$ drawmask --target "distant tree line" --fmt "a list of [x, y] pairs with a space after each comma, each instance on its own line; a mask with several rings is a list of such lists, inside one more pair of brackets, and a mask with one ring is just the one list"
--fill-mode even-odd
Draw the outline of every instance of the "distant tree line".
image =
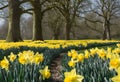
[[[109, 39], [110, 41], [111, 37], [111, 28], [115, 23], [115, 19], [120, 17], [120, 0], [92, 0], [94, 1], [88, 0], [1, 0], [0, 3], [0, 10], [2, 10], [6, 8], [8, 8], [9, 12], [8, 13], [8, 23], [9, 21], [8, 31], [6, 39], [6, 41], [10, 42], [14, 42], [23, 41], [23, 39], [21, 35], [21, 25], [20, 23], [21, 19], [21, 15], [25, 13], [31, 14], [33, 18], [33, 24], [32, 28], [33, 28], [32, 40], [44, 40], [43, 34], [44, 32], [43, 28], [44, 28], [42, 24], [43, 24], [44, 19], [45, 19], [50, 22], [49, 25], [53, 31], [53, 35], [52, 39], [59, 39], [58, 37], [60, 34], [60, 30], [63, 23], [64, 27], [65, 33], [64, 35], [66, 40], [68, 40], [72, 39], [71, 37], [71, 33], [74, 38], [76, 36], [75, 32], [72, 28], [79, 27], [79, 21], [84, 21], [83, 24], [85, 25], [84, 29], [88, 28], [93, 30], [101, 34], [102, 34], [102, 39], [104, 40]], [[95, 26], [96, 25], [101, 25], [101, 30], [96, 29]], [[47, 16], [52, 19], [46, 19]], [[26, 6], [29, 5], [30, 5], [30, 7]], [[24, 28], [23, 29], [24, 31]], [[87, 33], [87, 30], [86, 31]]]

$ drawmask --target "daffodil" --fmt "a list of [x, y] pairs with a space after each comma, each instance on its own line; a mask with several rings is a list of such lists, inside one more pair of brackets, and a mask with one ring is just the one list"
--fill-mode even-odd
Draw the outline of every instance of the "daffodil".
[[25, 57], [24, 56], [20, 56], [18, 59], [19, 63], [24, 64], [22, 65], [27, 64], [27, 61]]
[[64, 82], [83, 82], [81, 81], [85, 78], [83, 76], [79, 75], [76, 74], [76, 69], [72, 69], [70, 72], [66, 72], [64, 73], [65, 77]]
[[93, 57], [97, 52], [96, 53], [96, 49], [93, 48], [91, 50], [90, 48], [90, 53]]
[[44, 60], [43, 54], [40, 54], [37, 52], [34, 57], [34, 63], [37, 64], [38, 64]]
[[115, 82], [120, 82], [120, 75], [118, 76], [116, 76], [112, 78], [112, 81]]
[[116, 70], [118, 74], [118, 75], [112, 78], [111, 80], [114, 82], [120, 82], [120, 67]]
[[12, 53], [8, 56], [11, 62], [12, 62], [16, 59], [16, 55], [15, 55]]
[[120, 48], [115, 48], [112, 52], [116, 54], [119, 54], [120, 52]]
[[71, 57], [74, 59], [76, 59], [78, 55], [77, 51], [73, 50], [71, 50]]
[[113, 58], [112, 60], [111, 58], [109, 65], [110, 63], [110, 69], [115, 69], [119, 67], [120, 65], [120, 58]]
[[112, 52], [112, 48], [108, 47], [107, 50], [108, 53], [111, 53]]
[[117, 44], [117, 47], [120, 48], [120, 44]]
[[72, 57], [71, 59], [68, 63], [68, 64], [70, 67], [74, 67], [76, 64], [77, 60], [74, 60]]
[[43, 54], [39, 54], [38, 51], [34, 56], [34, 52], [32, 51], [25, 51], [23, 52], [18, 54], [18, 59], [21, 64], [32, 64], [33, 63], [38, 64], [44, 60]]
[[68, 56], [71, 57], [72, 55], [70, 51], [68, 51]]
[[106, 58], [111, 59], [113, 54], [110, 52], [108, 52], [106, 56]]
[[82, 54], [79, 54], [77, 58], [78, 62], [83, 62], [84, 58], [84, 54], [80, 53]]
[[48, 70], [48, 66], [46, 66], [43, 70], [39, 70], [39, 71], [43, 77], [43, 80], [50, 78], [51, 74], [49, 68]]
[[89, 52], [90, 51], [86, 50], [85, 50], [84, 54], [85, 52], [85, 57], [86, 59], [89, 58], [90, 54], [89, 56]]
[[1, 65], [2, 69], [8, 70], [9, 66], [9, 62], [7, 58], [5, 56], [4, 58], [0, 63], [0, 67]]
[[106, 57], [106, 53], [104, 49], [100, 49], [98, 52], [99, 57], [103, 59]]
[[83, 42], [82, 45], [85, 47], [88, 45], [87, 42]]

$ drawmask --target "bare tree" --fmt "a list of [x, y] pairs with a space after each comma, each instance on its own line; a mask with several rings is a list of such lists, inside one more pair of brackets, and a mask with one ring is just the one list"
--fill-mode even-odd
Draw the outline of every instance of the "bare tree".
[[[0, 8], [1, 9], [8, 7], [9, 11], [9, 17], [8, 15], [9, 21], [9, 25], [8, 32], [7, 36], [6, 41], [10, 42], [13, 41], [13, 42], [22, 41], [20, 30], [20, 18], [22, 14], [27, 12], [25, 9], [24, 11], [21, 5], [22, 4], [28, 1], [26, 0], [4, 0], [0, 2], [2, 3], [0, 4], [3, 4], [3, 7]], [[8, 3], [7, 5], [4, 5], [5, 2], [5, 4]]]
[[[64, 24], [64, 22], [65, 22], [63, 17], [58, 11], [53, 9], [54, 10], [49, 11], [48, 14], [49, 14], [46, 19], [48, 24], [48, 26], [52, 31], [52, 39], [58, 40], [60, 37], [60, 33], [63, 28]], [[62, 32], [63, 32], [63, 31], [62, 30]]]
[[83, 18], [84, 18], [84, 22], [86, 26], [86, 28], [87, 28], [100, 34], [102, 34], [101, 28], [100, 30], [98, 26], [101, 26], [102, 22], [103, 23], [100, 17], [94, 13], [92, 12], [90, 12], [86, 14]]
[[94, 7], [92, 11], [98, 15], [98, 16], [102, 17], [103, 21], [103, 37], [104, 41], [106, 39], [111, 39], [111, 32], [110, 28], [111, 24], [111, 20], [115, 17], [117, 17], [120, 13], [119, 9], [120, 11], [120, 0], [95, 0], [94, 6], [92, 7]]
[[64, 17], [66, 21], [66, 39], [68, 39], [69, 41], [70, 37], [70, 32], [73, 25], [73, 23], [75, 19], [76, 15], [78, 15], [83, 11], [83, 7], [87, 6], [86, 5], [86, 1], [88, 0], [54, 0], [54, 5], [55, 3], [56, 7], [61, 13]]
[[49, 2], [49, 0], [29, 0], [29, 1], [31, 4], [33, 8], [33, 36], [32, 40], [43, 40], [42, 27], [42, 23], [43, 17], [45, 13], [46, 12], [53, 8]]
[[22, 41], [21, 35], [20, 32], [20, 18], [22, 11], [22, 9], [20, 7], [20, 1], [18, 0], [10, 0], [8, 1], [9, 5], [9, 25], [8, 34], [6, 40], [7, 41], [12, 41], [17, 42], [18, 41]]

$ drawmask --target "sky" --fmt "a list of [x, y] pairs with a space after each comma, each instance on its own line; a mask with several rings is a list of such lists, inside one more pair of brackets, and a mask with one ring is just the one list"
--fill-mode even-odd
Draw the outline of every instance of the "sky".
[[2, 28], [3, 23], [4, 25], [5, 20], [2, 18], [0, 18], [0, 28]]
[[[0, 27], [1, 29], [4, 24], [5, 20], [6, 19], [1, 18], [0, 19]], [[23, 18], [27, 19], [32, 16], [28, 14], [23, 14], [22, 17], [25, 17]], [[32, 7], [30, 5], [26, 4], [28, 7]], [[93, 2], [94, 4], [94, 0], [90, 0]], [[24, 3], [23, 6], [24, 8]], [[0, 14], [1, 14], [1, 13], [0, 12]]]
[[[0, 18], [0, 28], [2, 28], [6, 20], [2, 18]], [[28, 14], [24, 14], [23, 13], [22, 18], [25, 18], [26, 21], [28, 19], [32, 16]]]

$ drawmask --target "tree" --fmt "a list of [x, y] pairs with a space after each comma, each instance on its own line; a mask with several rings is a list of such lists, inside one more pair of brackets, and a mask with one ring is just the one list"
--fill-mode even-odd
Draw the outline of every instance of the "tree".
[[51, 9], [54, 8], [49, 4], [48, 0], [29, 0], [33, 8], [33, 36], [32, 40], [43, 40], [42, 27], [42, 23], [43, 17], [45, 13], [46, 12]]
[[22, 9], [20, 8], [20, 4], [21, 4], [19, 0], [8, 0], [9, 6], [9, 27], [7, 36], [6, 41], [10, 41], [8, 42], [13, 41], [13, 42], [22, 41], [21, 35], [20, 32], [20, 17], [22, 13]]
[[[0, 2], [0, 3], [3, 5], [0, 9], [4, 9], [4, 8], [8, 7], [9, 11], [9, 17], [8, 15], [9, 19], [9, 25], [8, 32], [7, 36], [6, 41], [11, 42], [11, 41], [15, 42], [22, 41], [20, 30], [20, 18], [23, 13], [29, 12], [29, 10], [25, 11], [27, 10], [24, 10], [21, 4], [28, 2], [27, 0], [4, 0]], [[5, 4], [8, 3], [7, 5]]]
[[83, 18], [84, 18], [84, 22], [86, 26], [86, 28], [88, 28], [92, 31], [94, 31], [100, 34], [102, 34], [102, 33], [101, 29], [98, 29], [102, 26], [100, 25], [104, 22], [102, 22], [100, 17], [94, 13], [92, 12], [90, 12], [86, 14]]
[[92, 11], [98, 15], [98, 16], [102, 17], [103, 21], [103, 40], [107, 39], [111, 39], [111, 29], [110, 31], [111, 22], [113, 18], [118, 16], [120, 12], [119, 9], [120, 11], [120, 0], [95, 0], [94, 6], [95, 5]]
[[[57, 40], [60, 38], [60, 32], [64, 24], [64, 20], [62, 15], [60, 14], [58, 14], [60, 13], [55, 11], [57, 10], [52, 9], [54, 10], [52, 10], [48, 12], [49, 16], [45, 19], [48, 21], [48, 26], [52, 31], [52, 39]], [[63, 31], [62, 30], [62, 32], [63, 32]]]
[[73, 25], [73, 23], [75, 19], [76, 16], [80, 14], [83, 10], [84, 7], [87, 6], [86, 3], [87, 0], [54, 0], [54, 3], [56, 7], [61, 13], [64, 17], [66, 21], [66, 35], [65, 35], [67, 40], [71, 39], [70, 38], [70, 35], [71, 29]]

